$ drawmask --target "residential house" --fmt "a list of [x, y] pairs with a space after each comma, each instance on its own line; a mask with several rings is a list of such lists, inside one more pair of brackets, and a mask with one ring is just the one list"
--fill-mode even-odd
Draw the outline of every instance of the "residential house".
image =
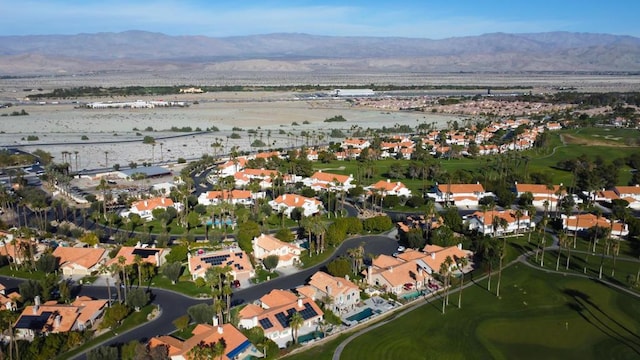
[[321, 211], [323, 207], [322, 202], [314, 198], [308, 198], [301, 195], [293, 194], [284, 194], [277, 197], [276, 199], [269, 201], [270, 207], [276, 212], [284, 212], [285, 215], [290, 218], [292, 211], [296, 208], [302, 208], [302, 216], [309, 217]]
[[2, 310], [17, 311], [17, 301], [21, 299], [21, 295], [16, 292], [7, 293], [7, 290], [4, 284], [0, 283], [0, 311]]
[[208, 269], [214, 266], [226, 266], [230, 268], [230, 274], [234, 280], [246, 281], [255, 276], [255, 272], [248, 255], [239, 248], [231, 248], [222, 250], [194, 255], [188, 254], [188, 268], [193, 280], [199, 278], [204, 278]]
[[[308, 285], [300, 287], [296, 289], [298, 293], [314, 300], [319, 300], [325, 302], [334, 313], [345, 313], [354, 310], [360, 299], [360, 290], [358, 286], [348, 279], [348, 276], [344, 278], [340, 277], [336, 277], [321, 271], [317, 271], [308, 281]], [[328, 298], [331, 301], [326, 301]]]
[[122, 213], [121, 214], [122, 217], [127, 217], [131, 214], [137, 214], [143, 219], [149, 221], [153, 219], [153, 210], [158, 209], [166, 209], [170, 207], [174, 208], [178, 211], [182, 210], [182, 203], [175, 203], [172, 199], [164, 197], [155, 197], [134, 202], [129, 210]]
[[214, 325], [204, 324], [197, 324], [192, 331], [192, 336], [186, 340], [182, 340], [168, 335], [154, 337], [149, 340], [148, 348], [153, 348], [164, 345], [167, 349], [169, 358], [173, 360], [182, 360], [193, 359], [192, 349], [202, 344], [213, 344], [222, 341], [225, 345], [224, 353], [218, 359], [223, 360], [237, 359], [244, 360], [264, 357], [264, 355], [249, 341], [250, 340], [231, 324], [217, 324], [217, 319], [214, 319]]
[[636, 209], [640, 209], [640, 185], [638, 184], [632, 186], [617, 186], [613, 189], [620, 198], [625, 200], [629, 202], [629, 206]]
[[253, 254], [255, 259], [261, 261], [271, 255], [275, 255], [279, 256], [278, 268], [280, 267], [291, 266], [299, 263], [302, 250], [298, 244], [284, 242], [270, 235], [261, 234], [260, 236], [255, 238], [252, 240]]
[[385, 181], [383, 180], [364, 188], [372, 193], [378, 194], [384, 197], [388, 195], [394, 195], [400, 197], [411, 197], [411, 190], [406, 187], [402, 182], [391, 182], [389, 178]]
[[317, 330], [318, 323], [322, 318], [323, 312], [311, 298], [300, 298], [290, 291], [280, 290], [276, 289], [261, 297], [258, 304], [249, 304], [239, 311], [239, 325], [244, 328], [248, 329], [259, 326], [264, 330], [264, 336], [274, 341], [283, 349], [288, 342], [293, 340], [292, 331], [290, 327], [290, 318], [296, 312], [300, 314], [304, 321], [302, 326], [298, 331], [298, 335], [304, 335]]
[[222, 164], [218, 165], [217, 169], [220, 176], [222, 177], [231, 176], [244, 168], [248, 160], [246, 157], [236, 157], [238, 158], [228, 160]]
[[258, 181], [260, 188], [264, 190], [272, 187], [272, 180], [280, 175], [278, 171], [274, 170], [245, 168], [241, 171], [237, 172], [233, 175], [235, 180], [235, 186], [239, 188], [243, 188], [249, 185], [250, 181]]
[[381, 255], [373, 261], [371, 266], [367, 267], [366, 274], [367, 283], [372, 286], [377, 286], [383, 289], [383, 291], [395, 294], [397, 296], [414, 293], [419, 290], [424, 289], [431, 277], [415, 260], [410, 261], [394, 258], [385, 255]]
[[362, 150], [363, 149], [367, 148], [371, 145], [369, 141], [365, 139], [348, 138], [343, 140], [341, 144], [341, 148], [345, 149], [349, 149], [353, 148]]
[[170, 248], [158, 248], [135, 246], [136, 247], [122, 246], [112, 260], [107, 261], [106, 265], [109, 266], [112, 264], [118, 264], [120, 256], [124, 258], [124, 266], [134, 265], [136, 257], [140, 257], [141, 261], [151, 264], [157, 267], [164, 265], [166, 255], [170, 252]]
[[303, 180], [303, 184], [317, 191], [347, 191], [356, 186], [352, 183], [354, 180], [352, 175], [344, 175], [322, 172], [323, 171], [318, 171], [310, 177]]
[[234, 190], [210, 191], [202, 193], [198, 196], [198, 203], [206, 206], [213, 205], [218, 205], [222, 203], [229, 203], [233, 205], [239, 204], [245, 206], [249, 206], [253, 205], [255, 200], [266, 195], [263, 193], [255, 193], [255, 194], [248, 190]]
[[446, 203], [450, 203], [456, 206], [478, 206], [480, 199], [486, 196], [491, 196], [485, 192], [484, 187], [479, 183], [474, 184], [436, 184], [435, 191], [427, 195], [431, 197], [437, 202]]
[[99, 248], [88, 248], [66, 247], [59, 246], [53, 251], [53, 255], [59, 259], [59, 268], [61, 269], [64, 276], [82, 275], [83, 276], [90, 275], [93, 271], [97, 271], [102, 260], [104, 260], [107, 253], [105, 249]]
[[601, 228], [610, 229], [612, 238], [613, 237], [621, 238], [628, 235], [629, 233], [628, 225], [619, 221], [613, 223], [608, 219], [602, 216], [597, 216], [591, 213], [579, 214], [569, 216], [561, 215], [564, 230], [575, 232], [581, 232], [586, 231], [597, 226]]
[[[502, 211], [492, 210], [484, 212], [482, 211], [477, 211], [466, 217], [466, 219], [469, 230], [476, 231], [485, 235], [499, 236], [506, 233], [514, 233], [520, 231], [525, 231], [534, 227], [535, 225], [527, 212], [523, 211], [521, 216], [518, 217], [517, 210], [510, 209]], [[498, 219], [497, 227], [494, 228], [494, 219]], [[503, 219], [506, 226], [506, 228], [499, 224]]]
[[549, 186], [542, 184], [520, 184], [516, 182], [515, 185], [515, 191], [517, 198], [527, 193], [531, 193], [533, 196], [533, 200], [532, 205], [538, 207], [544, 207], [545, 203], [548, 204], [548, 210], [552, 209], [567, 193], [562, 184]]
[[10, 261], [18, 265], [31, 261], [30, 253], [34, 252], [33, 260], [38, 260], [41, 254], [42, 254], [46, 251], [47, 247], [46, 245], [38, 243], [32, 239], [25, 239], [16, 237], [11, 233], [0, 231], [0, 255], [7, 256]]
[[14, 325], [16, 337], [24, 339], [33, 339], [34, 336], [39, 334], [60, 333], [77, 330], [82, 331], [92, 326], [95, 322], [102, 314], [107, 304], [107, 300], [96, 300], [86, 297], [79, 297], [71, 304], [59, 304], [55, 301], [51, 301], [41, 304], [37, 295], [34, 305], [26, 306]]

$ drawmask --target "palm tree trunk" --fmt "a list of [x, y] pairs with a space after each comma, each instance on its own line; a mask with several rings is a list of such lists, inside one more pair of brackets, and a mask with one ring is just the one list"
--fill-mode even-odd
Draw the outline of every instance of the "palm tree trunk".
[[464, 274], [461, 269], [461, 281], [459, 290], [458, 307], [459, 308], [461, 308], [461, 303], [462, 293], [464, 281]]
[[500, 292], [501, 276], [503, 264], [503, 257], [505, 256], [501, 256], [500, 259], [499, 266], [499, 270], [497, 283], [496, 288], [496, 296], [499, 297], [500, 297]]

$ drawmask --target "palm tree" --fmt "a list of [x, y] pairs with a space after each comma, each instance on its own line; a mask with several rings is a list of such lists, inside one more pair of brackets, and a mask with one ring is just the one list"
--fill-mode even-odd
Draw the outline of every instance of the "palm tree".
[[[566, 247], [569, 248], [567, 241], [568, 241], [568, 237], [566, 233], [566, 232], [563, 231], [558, 234], [558, 243], [559, 247], [558, 248], [558, 252], [556, 264], [556, 271], [560, 270], [559, 269], [561, 253], [562, 253], [562, 249]], [[568, 263], [569, 259], [567, 256], [567, 270], [568, 268]]]
[[462, 293], [464, 282], [464, 269], [468, 264], [468, 260], [466, 257], [462, 257], [457, 259], [456, 264], [461, 274], [461, 279], [459, 291], [458, 306], [460, 309], [461, 307], [461, 303]]
[[516, 224], [517, 228], [516, 229], [516, 233], [519, 233], [520, 227], [520, 220], [523, 216], [524, 214], [522, 210], [523, 209], [517, 208], [514, 213], [515, 218], [516, 220]]
[[292, 330], [293, 341], [295, 345], [298, 341], [298, 332], [304, 323], [304, 319], [303, 318], [300, 314], [299, 312], [294, 312], [291, 316], [289, 320], [289, 324]]
[[442, 262], [439, 269], [439, 273], [442, 277], [443, 279], [443, 285], [445, 293], [443, 294], [442, 301], [442, 313], [445, 314], [445, 310], [447, 302], [448, 282], [449, 278], [448, 274], [449, 272], [449, 268], [448, 268], [446, 263]]
[[142, 269], [141, 269], [143, 261], [140, 255], [135, 255], [134, 258], [134, 264], [136, 265], [138, 276], [138, 286], [141, 287], [142, 287]]
[[499, 268], [498, 279], [496, 289], [497, 291], [495, 296], [499, 297], [501, 280], [501, 275], [503, 267], [503, 262], [506, 252], [506, 230], [508, 226], [507, 220], [503, 218], [499, 218], [499, 224], [503, 229], [503, 242], [499, 250]]
[[127, 286], [128, 286], [127, 282], [127, 278], [126, 259], [125, 257], [121, 255], [117, 258], [117, 262], [122, 273], [122, 279], [124, 287], [123, 288], [123, 301], [126, 302], [127, 300]]
[[617, 257], [620, 246], [620, 241], [617, 239], [612, 239], [612, 249], [613, 261], [612, 268], [611, 277], [614, 277], [615, 276], [615, 272], [616, 262]]

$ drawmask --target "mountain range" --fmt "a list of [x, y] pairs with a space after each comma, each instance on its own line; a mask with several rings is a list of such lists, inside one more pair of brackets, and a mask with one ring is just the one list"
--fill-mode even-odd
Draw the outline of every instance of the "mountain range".
[[203, 36], [174, 36], [142, 31], [128, 31], [117, 33], [61, 35], [0, 36], [0, 75], [6, 76], [68, 74], [96, 71], [174, 71], [183, 69], [211, 71], [300, 72], [388, 71], [393, 72], [635, 72], [640, 71], [640, 38], [619, 35], [559, 32], [520, 34], [494, 33], [475, 36], [450, 38], [438, 40], [394, 37], [341, 37], [288, 33], [215, 38]]

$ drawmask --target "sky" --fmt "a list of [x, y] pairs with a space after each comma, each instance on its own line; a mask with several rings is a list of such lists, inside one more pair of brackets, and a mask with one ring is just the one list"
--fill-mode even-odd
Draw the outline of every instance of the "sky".
[[400, 0], [334, 1], [209, 0], [40, 0], [0, 0], [0, 35], [36, 35], [117, 32], [139, 30], [175, 35], [199, 35], [219, 37], [277, 33], [303, 33], [316, 35], [405, 37], [438, 39], [498, 32], [521, 33], [560, 31], [602, 33], [640, 37], [640, 24], [636, 21], [640, 10], [640, 0], [457, 0], [439, 1], [429, 0], [405, 1]]

